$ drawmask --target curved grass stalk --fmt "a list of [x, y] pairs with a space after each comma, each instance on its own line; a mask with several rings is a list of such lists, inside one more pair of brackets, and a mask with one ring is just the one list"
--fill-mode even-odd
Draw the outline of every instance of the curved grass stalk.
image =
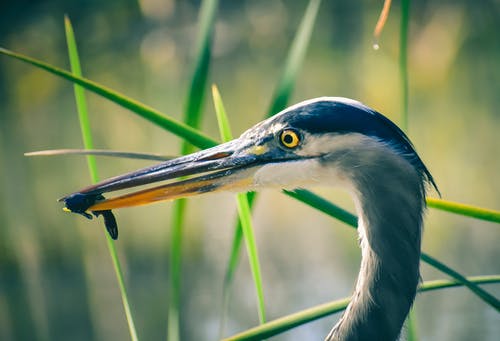
[[[130, 336], [133, 341], [137, 341], [138, 339], [125, 285], [122, 269], [115, 247], [114, 242], [111, 238], [108, 233], [104, 232], [110, 255], [118, 282], [123, 305], [129, 330]], [[85, 148], [93, 149], [93, 145], [89, 119], [85, 96], [83, 88], [75, 84], [74, 87], [75, 96], [80, 123], [83, 140]], [[76, 75], [81, 77], [81, 68], [74, 34], [71, 23], [68, 17], [65, 17], [65, 28], [68, 50], [72, 72]], [[96, 162], [94, 157], [89, 155], [87, 159], [90, 174], [93, 182], [98, 182], [98, 174]]]
[[[224, 341], [260, 340], [271, 337], [284, 332], [298, 326], [308, 323], [344, 310], [348, 304], [351, 298], [345, 298], [337, 300], [297, 312], [274, 320], [257, 327], [252, 328], [240, 333], [224, 339]], [[425, 282], [419, 287], [418, 291], [423, 292], [463, 286], [460, 282], [452, 280], [434, 280]], [[493, 275], [489, 276], [480, 276], [468, 277], [467, 280], [475, 285], [486, 284], [500, 283], [500, 275]]]

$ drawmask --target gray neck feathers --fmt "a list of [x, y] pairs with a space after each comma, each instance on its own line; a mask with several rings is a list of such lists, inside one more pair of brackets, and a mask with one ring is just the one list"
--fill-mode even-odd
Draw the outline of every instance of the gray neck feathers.
[[422, 217], [425, 206], [425, 194], [422, 175], [407, 161], [385, 145], [372, 140], [335, 152], [327, 157], [329, 162], [335, 162], [339, 170], [347, 176], [354, 196], [359, 219], [358, 228], [362, 253], [361, 267], [352, 299], [343, 316], [327, 337], [327, 340], [396, 340], [399, 336], [401, 329], [414, 300], [419, 279], [419, 264], [421, 237]]

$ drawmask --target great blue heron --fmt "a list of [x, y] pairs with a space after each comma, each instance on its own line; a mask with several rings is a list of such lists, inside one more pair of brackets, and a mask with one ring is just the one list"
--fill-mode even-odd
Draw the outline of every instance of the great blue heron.
[[[326, 340], [397, 340], [415, 296], [419, 278], [419, 263], [423, 214], [425, 207], [426, 182], [437, 188], [432, 177], [405, 134], [387, 118], [357, 101], [344, 98], [322, 97], [297, 104], [256, 125], [234, 140], [211, 148], [130, 173], [109, 179], [63, 198], [67, 210], [86, 215], [88, 211], [103, 215], [108, 224], [116, 227], [110, 209], [147, 204], [153, 202], [224, 190], [233, 191], [245, 191], [268, 187], [291, 189], [317, 185], [343, 186], [352, 194], [359, 219], [359, 236], [362, 253], [361, 267], [352, 299], [344, 314], [328, 335]], [[176, 178], [182, 176], [192, 177], [109, 199], [102, 198], [103, 193]]]

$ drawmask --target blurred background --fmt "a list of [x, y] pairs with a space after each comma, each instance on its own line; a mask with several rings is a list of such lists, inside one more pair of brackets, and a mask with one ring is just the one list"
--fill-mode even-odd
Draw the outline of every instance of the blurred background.
[[[72, 84], [25, 64], [0, 55], [0, 340], [125, 340], [129, 338], [118, 287], [106, 245], [102, 220], [88, 221], [80, 217], [63, 213], [56, 199], [91, 183], [84, 156], [26, 158], [23, 152], [47, 149], [82, 147]], [[445, 199], [500, 209], [500, 142], [500, 66], [500, 6], [498, 1], [412, 1], [409, 40], [410, 113], [409, 134], [435, 179]], [[1, 1], [0, 6], [0, 46], [69, 69], [62, 16], [68, 14], [73, 24], [86, 77], [124, 93], [181, 120], [196, 40], [199, 1], [161, 0], [67, 1]], [[321, 303], [350, 295], [361, 260], [355, 231], [276, 191], [261, 194], [253, 214], [269, 320]], [[398, 59], [400, 4], [395, 1], [377, 51], [372, 48], [372, 35], [383, 1], [323, 1], [306, 58], [295, 88], [292, 103], [323, 95], [356, 98], [399, 123], [401, 110]], [[236, 136], [262, 119], [267, 112], [286, 54], [308, 1], [267, 0], [223, 1], [219, 7], [210, 80], [219, 86]], [[234, 195], [224, 194], [198, 197], [189, 201], [188, 226], [184, 229], [181, 326], [182, 340], [215, 340], [218, 336], [224, 274], [229, 256], [236, 212]], [[171, 203], [116, 211], [121, 236], [116, 245], [123, 265], [131, 305], [140, 339], [165, 340], [166, 329]], [[466, 275], [500, 274], [500, 231], [496, 225], [430, 209], [427, 215], [423, 250]], [[415, 303], [417, 331], [422, 340], [499, 340], [500, 315], [464, 288], [420, 294]], [[178, 152], [181, 140], [95, 94], [87, 93], [96, 148], [174, 154]], [[232, 292], [226, 336], [258, 324], [255, 293], [246, 255], [242, 257]], [[321, 340], [338, 318], [338, 314], [279, 335], [275, 340]], [[100, 177], [104, 178], [151, 164], [145, 161], [98, 158]], [[206, 96], [203, 130], [213, 137], [219, 137], [210, 95]], [[351, 210], [353, 206], [347, 194], [326, 187], [315, 191]], [[423, 263], [423, 280], [446, 278]], [[500, 287], [492, 284], [486, 288], [498, 297]]]

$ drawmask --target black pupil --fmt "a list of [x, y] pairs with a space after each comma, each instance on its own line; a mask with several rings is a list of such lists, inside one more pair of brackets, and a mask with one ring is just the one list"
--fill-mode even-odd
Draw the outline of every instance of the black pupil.
[[285, 134], [285, 136], [283, 138], [284, 143], [289, 144], [293, 142], [293, 138], [291, 134]]

